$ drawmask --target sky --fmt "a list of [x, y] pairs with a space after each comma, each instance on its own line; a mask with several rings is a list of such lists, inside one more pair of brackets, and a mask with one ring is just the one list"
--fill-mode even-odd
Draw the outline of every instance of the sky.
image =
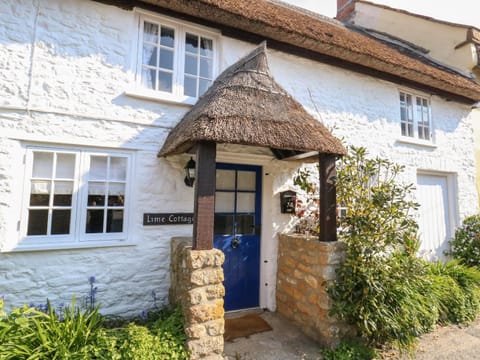
[[[406, 10], [413, 13], [429, 16], [438, 19], [467, 25], [471, 25], [480, 28], [480, 0], [367, 0], [374, 3], [386, 5], [395, 8]], [[334, 17], [336, 13], [336, 0], [281, 0], [308, 9], [330, 17]]]

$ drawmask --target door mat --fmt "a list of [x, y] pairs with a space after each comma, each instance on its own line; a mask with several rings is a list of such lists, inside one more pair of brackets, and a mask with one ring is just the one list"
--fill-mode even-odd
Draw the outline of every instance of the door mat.
[[272, 327], [262, 318], [258, 315], [253, 314], [235, 318], [229, 319], [225, 319], [225, 326], [224, 341], [231, 341], [234, 339], [242, 337], [248, 337], [251, 335], [258, 333], [272, 330]]

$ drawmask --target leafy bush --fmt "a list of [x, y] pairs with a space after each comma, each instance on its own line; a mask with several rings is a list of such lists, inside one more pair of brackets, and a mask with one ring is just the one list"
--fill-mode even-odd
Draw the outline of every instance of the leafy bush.
[[438, 319], [438, 312], [432, 310], [431, 301], [427, 291], [429, 283], [424, 275], [426, 270], [422, 262], [414, 256], [418, 248], [417, 227], [413, 214], [418, 207], [416, 203], [410, 200], [412, 185], [404, 185], [397, 183], [397, 178], [402, 172], [404, 168], [384, 159], [369, 159], [365, 149], [352, 147], [347, 155], [341, 160], [337, 176], [337, 191], [339, 203], [346, 208], [346, 214], [341, 218], [340, 231], [340, 239], [347, 243], [346, 259], [337, 272], [338, 278], [328, 290], [334, 301], [332, 312], [348, 322], [355, 325], [361, 337], [372, 345], [380, 343], [394, 343], [401, 349], [410, 349], [418, 335], [430, 330]]
[[462, 226], [456, 230], [454, 238], [449, 242], [450, 250], [446, 252], [446, 255], [450, 255], [454, 258], [469, 266], [475, 266], [480, 268], [480, 215], [474, 215], [466, 218], [463, 222]]
[[92, 310], [80, 310], [73, 299], [71, 306], [67, 307], [60, 313], [56, 313], [49, 302], [45, 313], [30, 307], [15, 308], [9, 315], [3, 313], [3, 303], [0, 298], [0, 359], [30, 360], [41, 359], [84, 360], [95, 359], [114, 360], [145, 359], [153, 360], [188, 359], [188, 355], [184, 347], [185, 337], [181, 312], [177, 309], [173, 311], [164, 309], [157, 313], [154, 320], [152, 316], [142, 325], [132, 323], [120, 328], [107, 328], [103, 326], [104, 319], [98, 312], [98, 307]]
[[340, 343], [334, 350], [326, 349], [322, 350], [323, 360], [369, 360], [378, 358], [378, 355], [375, 350], [369, 348], [365, 345], [357, 341], [351, 341], [345, 340]]
[[480, 271], [475, 268], [464, 265], [455, 260], [451, 260], [444, 264], [440, 262], [429, 264], [429, 275], [431, 282], [431, 292], [434, 297], [439, 309], [441, 322], [462, 323], [467, 323], [472, 321], [477, 317], [480, 312]]

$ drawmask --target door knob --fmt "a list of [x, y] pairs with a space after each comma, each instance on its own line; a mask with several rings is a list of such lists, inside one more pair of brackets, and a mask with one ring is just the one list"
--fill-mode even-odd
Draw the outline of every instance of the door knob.
[[238, 248], [239, 244], [240, 246], [240, 241], [236, 236], [232, 241], [231, 243], [231, 247], [235, 249]]

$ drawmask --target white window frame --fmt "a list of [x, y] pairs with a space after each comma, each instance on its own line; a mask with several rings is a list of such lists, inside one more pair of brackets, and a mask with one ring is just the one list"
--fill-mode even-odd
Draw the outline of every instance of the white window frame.
[[[400, 125], [399, 136], [399, 141], [403, 142], [429, 146], [434, 146], [434, 131], [433, 126], [432, 111], [431, 96], [424, 94], [405, 89], [399, 89], [397, 98], [399, 106], [399, 121]], [[413, 133], [413, 136], [405, 135], [402, 134], [402, 120], [401, 115], [402, 107], [400, 101], [400, 97], [402, 94], [406, 97], [407, 96], [411, 96], [412, 100]], [[419, 122], [418, 115], [416, 109], [416, 103], [418, 98], [422, 100], [426, 100], [428, 105], [428, 117], [429, 139], [424, 139], [419, 137]]]
[[[29, 145], [26, 146], [24, 179], [21, 218], [19, 222], [19, 231], [20, 239], [14, 251], [35, 250], [48, 250], [93, 247], [99, 247], [125, 245], [132, 245], [129, 241], [129, 229], [131, 225], [131, 212], [133, 208], [132, 185], [134, 162], [134, 153], [124, 151], [61, 147]], [[71, 209], [70, 234], [64, 235], [27, 235], [28, 225], [28, 215], [30, 204], [30, 196], [33, 167], [33, 152], [67, 153], [76, 155], [75, 171]], [[123, 157], [127, 159], [125, 186], [125, 202], [122, 228], [122, 232], [102, 233], [86, 233], [86, 226], [88, 191], [88, 173], [91, 156], [104, 156]]]
[[[183, 95], [183, 81], [185, 61], [185, 37], [187, 32], [199, 36], [208, 38], [212, 40], [213, 52], [212, 83], [218, 75], [219, 53], [219, 32], [202, 26], [185, 22], [180, 22], [168, 17], [140, 9], [136, 9], [137, 19], [136, 55], [132, 70], [135, 74], [135, 84], [133, 88], [126, 91], [126, 95], [149, 100], [158, 100], [168, 102], [193, 105], [199, 98]], [[174, 29], [175, 33], [174, 46], [174, 60], [173, 83], [172, 93], [158, 90], [149, 89], [142, 86], [141, 80], [143, 47], [143, 25], [145, 21], [168, 27]]]

